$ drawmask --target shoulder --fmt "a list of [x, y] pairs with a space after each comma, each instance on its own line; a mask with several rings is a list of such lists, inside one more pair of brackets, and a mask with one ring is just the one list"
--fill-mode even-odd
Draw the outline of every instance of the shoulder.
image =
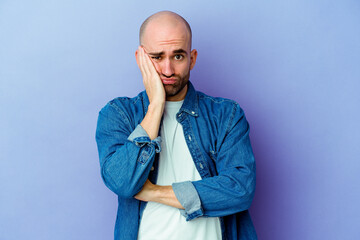
[[141, 120], [144, 116], [146, 106], [147, 108], [145, 98], [147, 92], [143, 91], [136, 96], [131, 98], [129, 97], [119, 97], [115, 98], [110, 101], [100, 110], [99, 115], [98, 122], [103, 123], [109, 124], [108, 123], [119, 125], [120, 124], [126, 126], [130, 129], [134, 129], [135, 127]]
[[218, 129], [223, 129], [225, 134], [229, 132], [236, 126], [240, 126], [240, 128], [236, 128], [239, 130], [248, 128], [248, 123], [246, 119], [245, 114], [243, 110], [237, 102], [231, 99], [220, 97], [216, 97], [210, 96], [201, 92], [197, 92], [199, 104], [199, 109], [201, 116], [203, 116], [206, 121], [210, 121], [213, 125], [213, 126], [217, 126]]
[[109, 101], [100, 111], [100, 113], [110, 112], [113, 111], [117, 112], [121, 114], [123, 113], [132, 112], [136, 110], [136, 106], [140, 107], [141, 106], [142, 108], [144, 101], [144, 97], [145, 91], [141, 92], [136, 96], [134, 97], [125, 97], [127, 96], [119, 97], [115, 98]]

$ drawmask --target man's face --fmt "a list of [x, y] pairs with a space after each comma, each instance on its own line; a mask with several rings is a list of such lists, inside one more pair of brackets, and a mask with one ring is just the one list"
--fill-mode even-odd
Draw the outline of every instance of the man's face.
[[190, 51], [191, 46], [190, 41], [190, 36], [184, 24], [180, 23], [175, 25], [162, 21], [153, 22], [148, 25], [143, 36], [142, 45], [147, 53], [150, 57], [163, 83], [166, 94], [166, 99], [169, 101], [177, 101], [181, 100], [185, 97], [187, 90], [187, 85], [190, 75], [190, 71], [195, 64], [197, 54], [196, 50]]

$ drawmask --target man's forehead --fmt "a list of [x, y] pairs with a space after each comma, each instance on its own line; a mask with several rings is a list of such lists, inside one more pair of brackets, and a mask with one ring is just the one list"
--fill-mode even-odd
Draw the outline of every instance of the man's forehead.
[[188, 41], [180, 40], [182, 41], [171, 40], [163, 41], [159, 41], [151, 40], [149, 41], [144, 41], [144, 42], [143, 46], [148, 54], [153, 53], [154, 55], [158, 54], [159, 55], [167, 54], [186, 53], [191, 50]]

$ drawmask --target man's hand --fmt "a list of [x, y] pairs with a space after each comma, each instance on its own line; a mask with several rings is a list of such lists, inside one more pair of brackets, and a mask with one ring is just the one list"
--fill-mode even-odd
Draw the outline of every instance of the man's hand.
[[155, 185], [150, 182], [149, 179], [147, 179], [141, 191], [136, 195], [133, 197], [136, 198], [138, 200], [144, 201], [146, 202], [151, 201], [152, 198], [154, 193], [155, 193], [156, 189]]
[[166, 96], [164, 87], [157, 71], [149, 57], [145, 52], [143, 47], [139, 46], [139, 47], [136, 53], [137, 61], [139, 67], [141, 71], [143, 78], [143, 83], [145, 87], [150, 103], [148, 107], [148, 110], [143, 120], [140, 124], [145, 130], [149, 136], [151, 140], [155, 139], [158, 135], [159, 127], [161, 119], [163, 114], [165, 103], [165, 98]]
[[172, 186], [165, 186], [155, 185], [153, 184], [147, 179], [142, 189], [138, 194], [133, 197], [136, 199], [141, 201], [150, 202], [148, 201], [156, 202], [170, 206], [181, 209], [185, 209], [184, 208], [179, 201], [178, 201], [172, 188]]
[[144, 48], [141, 46], [139, 46], [138, 51], [138, 64], [142, 74], [143, 78], [143, 83], [145, 87], [150, 103], [151, 104], [162, 104], [165, 102], [165, 98], [166, 96], [164, 87], [158, 73], [157, 73], [156, 69], [147, 53], [146, 53]]

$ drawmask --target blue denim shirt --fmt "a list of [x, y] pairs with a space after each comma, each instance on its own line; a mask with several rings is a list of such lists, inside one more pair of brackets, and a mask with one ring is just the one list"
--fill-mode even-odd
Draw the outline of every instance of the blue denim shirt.
[[[177, 121], [182, 125], [186, 142], [196, 167], [203, 180], [173, 183], [172, 187], [179, 201], [186, 210], [180, 210], [186, 219], [190, 221], [199, 217], [220, 217], [222, 232], [222, 238], [230, 240], [236, 239], [247, 240], [257, 239], [256, 233], [247, 209], [250, 207], [255, 192], [255, 162], [249, 138], [249, 126], [243, 111], [237, 103], [228, 99], [211, 97], [194, 89], [193, 85], [189, 81], [188, 89], [184, 102], [176, 117]], [[146, 92], [144, 91], [134, 98], [123, 97], [112, 100], [100, 111], [97, 125], [96, 138], [99, 154], [102, 178], [106, 186], [118, 196], [118, 208], [115, 229], [115, 240], [124, 239], [128, 240], [137, 239], [139, 225], [146, 203], [133, 198], [141, 189], [147, 178], [156, 183], [158, 163], [158, 154], [161, 150], [160, 143], [161, 137], [151, 140], [140, 124], [146, 114], [149, 102]]]

